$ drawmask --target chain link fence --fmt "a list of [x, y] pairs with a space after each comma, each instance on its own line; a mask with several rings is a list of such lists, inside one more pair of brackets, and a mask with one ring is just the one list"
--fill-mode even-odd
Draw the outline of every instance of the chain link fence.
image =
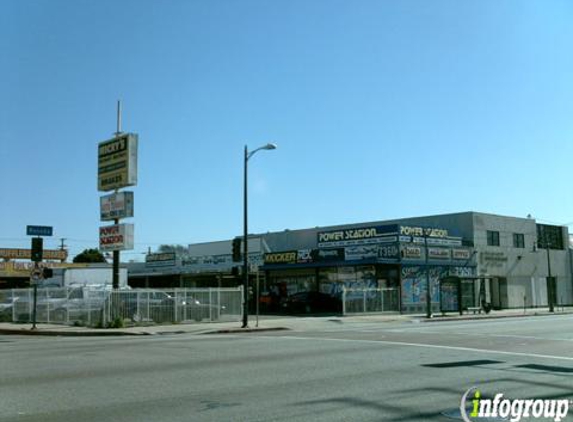
[[[64, 324], [97, 327], [178, 323], [232, 321], [241, 321], [243, 297], [242, 288], [193, 288], [164, 290], [144, 289], [117, 290], [86, 288], [37, 288], [36, 309], [36, 322], [43, 323]], [[0, 291], [0, 321], [31, 322], [34, 306], [33, 289], [14, 289]]]
[[343, 288], [342, 297], [343, 315], [374, 313], [391, 312], [400, 312], [400, 297], [398, 288], [347, 288]]

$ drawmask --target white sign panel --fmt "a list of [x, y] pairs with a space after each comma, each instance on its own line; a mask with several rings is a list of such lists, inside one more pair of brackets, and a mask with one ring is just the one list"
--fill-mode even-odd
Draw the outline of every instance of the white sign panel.
[[117, 136], [110, 140], [103, 142], [98, 145], [98, 191], [109, 191], [128, 186], [132, 186], [137, 184], [137, 154], [138, 136], [135, 134], [123, 134]]
[[118, 224], [108, 226], [100, 227], [99, 231], [100, 235], [100, 250], [103, 251], [129, 250], [134, 248], [134, 224]]
[[100, 197], [100, 217], [101, 221], [108, 221], [116, 219], [127, 218], [133, 217], [134, 213], [134, 194], [130, 190]]

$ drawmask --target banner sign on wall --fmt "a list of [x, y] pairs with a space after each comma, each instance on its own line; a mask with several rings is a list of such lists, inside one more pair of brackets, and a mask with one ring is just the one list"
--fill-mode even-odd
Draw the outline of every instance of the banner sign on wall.
[[137, 185], [137, 155], [138, 135], [129, 133], [119, 135], [98, 145], [98, 191], [108, 191], [129, 186]]
[[[8, 260], [12, 259], [16, 259], [31, 260], [31, 249], [4, 248], [0, 248], [0, 259]], [[55, 250], [43, 249], [43, 259], [48, 260], [66, 260], [68, 254], [66, 250]]]
[[378, 246], [378, 257], [382, 259], [389, 259], [394, 260], [398, 259], [400, 254], [399, 252], [399, 248], [397, 244], [391, 244], [387, 245], [382, 245]]
[[298, 250], [297, 257], [297, 263], [309, 263], [313, 262], [312, 251], [312, 249], [301, 249], [303, 250]]
[[174, 266], [176, 265], [176, 254], [171, 252], [167, 253], [157, 253], [147, 254], [145, 259], [146, 267]]
[[453, 249], [452, 252], [452, 259], [457, 260], [469, 260], [471, 256], [470, 250], [466, 249]]
[[344, 248], [336, 248], [334, 249], [330, 249], [324, 250], [320, 249], [316, 249], [312, 251], [313, 258], [315, 262], [324, 262], [343, 261], [345, 257]]
[[401, 249], [402, 258], [407, 259], [421, 259], [422, 257], [422, 248], [417, 246], [403, 246]]
[[439, 248], [428, 248], [428, 258], [430, 259], [449, 260], [450, 258], [450, 251], [449, 249]]
[[438, 238], [444, 238], [448, 237], [448, 231], [444, 229], [436, 228], [429, 228], [405, 226], [400, 226], [400, 235], [403, 236], [429, 237]]
[[100, 227], [99, 231], [100, 243], [100, 250], [105, 251], [128, 250], [134, 248], [134, 224], [118, 224], [108, 226]]
[[129, 218], [134, 216], [134, 193], [130, 191], [124, 191], [100, 197], [100, 221], [108, 221], [116, 219]]
[[287, 252], [267, 253], [264, 254], [264, 264], [268, 265], [279, 264], [293, 264], [297, 262], [298, 251], [285, 251]]
[[363, 246], [354, 246], [345, 248], [345, 260], [349, 261], [356, 260], [374, 259], [378, 258], [378, 245], [365, 245]]
[[317, 233], [317, 242], [319, 248], [349, 246], [380, 243], [383, 242], [395, 242], [398, 228], [396, 225], [389, 225], [387, 226], [377, 226], [354, 228], [328, 231]]

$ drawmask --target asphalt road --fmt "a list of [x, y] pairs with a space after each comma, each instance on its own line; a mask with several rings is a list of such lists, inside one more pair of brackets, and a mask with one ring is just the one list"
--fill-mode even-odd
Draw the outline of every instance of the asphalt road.
[[[173, 335], [111, 338], [85, 338], [0, 336], [0, 422], [16, 421], [61, 422], [117, 421], [121, 422], [222, 421], [453, 421], [463, 393], [473, 386], [479, 387], [484, 397], [502, 393], [508, 398], [546, 398], [573, 399], [573, 329], [573, 315], [480, 321], [411, 323], [346, 322], [338, 319], [303, 330], [225, 335]], [[566, 420], [573, 420], [573, 408]]]

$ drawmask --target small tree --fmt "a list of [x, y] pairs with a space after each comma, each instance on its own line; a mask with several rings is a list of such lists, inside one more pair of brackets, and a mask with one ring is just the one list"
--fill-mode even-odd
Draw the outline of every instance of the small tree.
[[76, 263], [105, 263], [107, 262], [104, 255], [97, 249], [85, 249], [84, 251], [74, 257], [73, 262]]

